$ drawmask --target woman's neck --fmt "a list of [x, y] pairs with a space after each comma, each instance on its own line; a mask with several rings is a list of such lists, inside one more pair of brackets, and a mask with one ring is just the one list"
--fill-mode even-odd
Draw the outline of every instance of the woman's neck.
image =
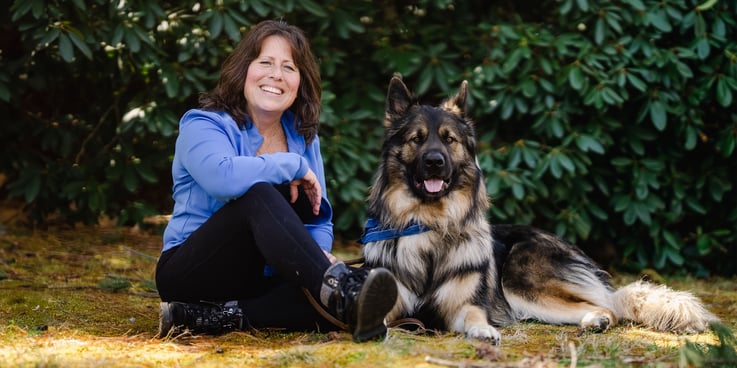
[[288, 147], [285, 133], [281, 123], [280, 119], [275, 120], [277, 121], [271, 120], [267, 122], [263, 120], [257, 121], [253, 121], [255, 127], [256, 127], [263, 138], [263, 141], [257, 152], [257, 155], [288, 151]]
[[282, 114], [270, 113], [262, 113], [256, 114], [249, 112], [250, 119], [254, 125], [259, 131], [262, 135], [269, 130], [280, 126], [281, 118]]
[[278, 134], [281, 134], [282, 128], [281, 123], [278, 119], [277, 121], [271, 121], [267, 123], [263, 122], [259, 123], [254, 122], [254, 125], [262, 136], [266, 139], [268, 137], [272, 137]]

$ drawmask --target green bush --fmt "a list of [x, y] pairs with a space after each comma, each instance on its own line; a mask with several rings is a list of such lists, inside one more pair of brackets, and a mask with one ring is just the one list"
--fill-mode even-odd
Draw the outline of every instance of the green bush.
[[650, 267], [666, 271], [734, 273], [737, 236], [736, 142], [737, 136], [737, 4], [722, 0], [587, 0], [475, 2], [424, 0], [411, 2], [286, 0], [157, 2], [150, 1], [15, 1], [7, 14], [1, 15], [0, 100], [4, 122], [0, 127], [0, 170], [6, 177], [1, 196], [24, 199], [33, 222], [43, 223], [53, 216], [68, 221], [94, 222], [104, 214], [125, 223], [139, 223], [147, 215], [171, 210], [169, 169], [179, 116], [196, 105], [197, 93], [213, 87], [219, 65], [250, 25], [264, 19], [283, 19], [306, 30], [320, 63], [324, 86], [321, 136], [338, 236], [351, 240], [359, 235], [365, 216], [365, 199], [380, 149], [385, 88], [392, 73], [399, 72], [427, 104], [451, 94], [465, 78], [471, 86], [470, 113], [478, 124], [481, 163], [493, 203], [491, 221], [529, 223], [548, 229], [591, 250], [614, 249], [616, 256], [599, 260], [634, 270]]
[[612, 242], [633, 268], [686, 268], [701, 273], [707, 273], [699, 259], [710, 259], [723, 267], [735, 267], [721, 261], [730, 246], [733, 253], [737, 218], [735, 189], [737, 121], [732, 94], [737, 91], [737, 8], [734, 3], [712, 2], [700, 7], [690, 1], [605, 1], [561, 0], [553, 13], [537, 23], [519, 21], [481, 24], [487, 38], [472, 78], [482, 116], [489, 116], [498, 123], [485, 134], [484, 168], [490, 173], [487, 186], [491, 195], [501, 197], [492, 213], [499, 219], [534, 223], [593, 247]]

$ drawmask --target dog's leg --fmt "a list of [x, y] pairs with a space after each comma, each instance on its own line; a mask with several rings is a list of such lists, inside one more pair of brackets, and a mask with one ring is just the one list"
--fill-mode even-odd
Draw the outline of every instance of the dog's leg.
[[605, 331], [617, 324], [618, 316], [615, 312], [613, 300], [613, 289], [599, 277], [596, 268], [574, 261], [570, 261], [556, 271], [545, 261], [541, 261], [537, 270], [529, 269], [524, 272], [506, 274], [506, 279], [502, 282], [504, 293], [516, 319], [532, 319], [547, 323], [560, 324], [578, 324], [581, 328], [601, 332]]
[[474, 305], [473, 301], [482, 275], [475, 273], [471, 273], [447, 281], [438, 289], [434, 295], [434, 303], [437, 307], [447, 326], [451, 331], [463, 333], [469, 338], [493, 340], [497, 345], [501, 339], [501, 335], [494, 327], [489, 324], [486, 310], [481, 305]]
[[583, 329], [599, 332], [603, 332], [605, 331], [617, 323], [617, 319], [614, 313], [610, 310], [603, 308], [594, 308], [594, 309], [586, 313], [580, 322], [579, 326]]
[[387, 314], [386, 319], [388, 322], [395, 321], [406, 316], [411, 315], [415, 312], [414, 307], [418, 304], [418, 300], [417, 296], [400, 282], [397, 282], [398, 290], [398, 297], [395, 305], [391, 311]]
[[575, 246], [551, 234], [526, 226], [498, 226], [493, 229], [499, 241], [511, 244], [502, 272], [502, 290], [516, 319], [531, 319], [554, 324], [579, 324], [582, 328], [598, 331], [605, 331], [617, 323], [618, 316], [615, 312], [614, 303], [614, 290], [609, 283], [609, 275], [601, 269]]
[[501, 340], [501, 334], [492, 326], [488, 322], [486, 312], [481, 308], [471, 304], [462, 306], [451, 326], [452, 330], [465, 333], [466, 337], [483, 340], [490, 340], [496, 344], [500, 344]]
[[582, 295], [576, 295], [561, 289], [550, 289], [533, 299], [509, 291], [505, 294], [517, 320], [532, 319], [547, 323], [558, 324], [578, 324], [581, 328], [598, 332], [605, 331], [617, 323], [617, 318], [612, 309], [595, 304], [582, 298]]

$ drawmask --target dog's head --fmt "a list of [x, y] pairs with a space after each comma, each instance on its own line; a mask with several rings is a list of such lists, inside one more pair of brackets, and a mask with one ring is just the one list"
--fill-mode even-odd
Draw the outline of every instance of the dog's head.
[[387, 95], [385, 115], [385, 141], [384, 145], [385, 163], [394, 167], [389, 168], [392, 174], [401, 174], [407, 185], [415, 196], [424, 201], [436, 201], [446, 196], [458, 187], [468, 184], [468, 169], [475, 170], [476, 139], [472, 122], [466, 116], [467, 82], [463, 81], [456, 95], [444, 101], [438, 107], [419, 104], [400, 77], [396, 76], [391, 79]]
[[377, 219], [384, 226], [400, 229], [413, 223], [419, 223], [434, 229], [448, 229], [457, 228], [468, 221], [477, 221], [484, 216], [489, 204], [481, 172], [476, 159], [476, 139], [473, 122], [466, 116], [467, 82], [462, 82], [456, 94], [436, 106], [420, 104], [399, 76], [393, 76], [388, 89], [384, 123], [385, 133], [379, 168], [369, 194], [369, 216]]

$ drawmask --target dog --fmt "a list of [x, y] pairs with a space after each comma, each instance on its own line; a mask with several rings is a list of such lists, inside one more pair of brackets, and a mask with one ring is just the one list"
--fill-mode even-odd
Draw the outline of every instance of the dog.
[[641, 281], [616, 289], [612, 286], [609, 275], [577, 247], [550, 233], [526, 225], [491, 225], [486, 216], [490, 203], [477, 157], [477, 145], [474, 123], [466, 114], [468, 86], [464, 80], [456, 94], [436, 106], [420, 104], [399, 76], [395, 75], [390, 82], [387, 94], [384, 124], [384, 137], [379, 166], [368, 194], [368, 220], [360, 241], [366, 267], [387, 267], [398, 281], [399, 297], [386, 319], [417, 318], [430, 328], [464, 334], [468, 337], [501, 343], [501, 335], [494, 326], [503, 326], [522, 320], [535, 320], [545, 323], [578, 325], [583, 329], [603, 332], [624, 319], [643, 324], [656, 330], [683, 333], [703, 332], [715, 318], [693, 294]]

